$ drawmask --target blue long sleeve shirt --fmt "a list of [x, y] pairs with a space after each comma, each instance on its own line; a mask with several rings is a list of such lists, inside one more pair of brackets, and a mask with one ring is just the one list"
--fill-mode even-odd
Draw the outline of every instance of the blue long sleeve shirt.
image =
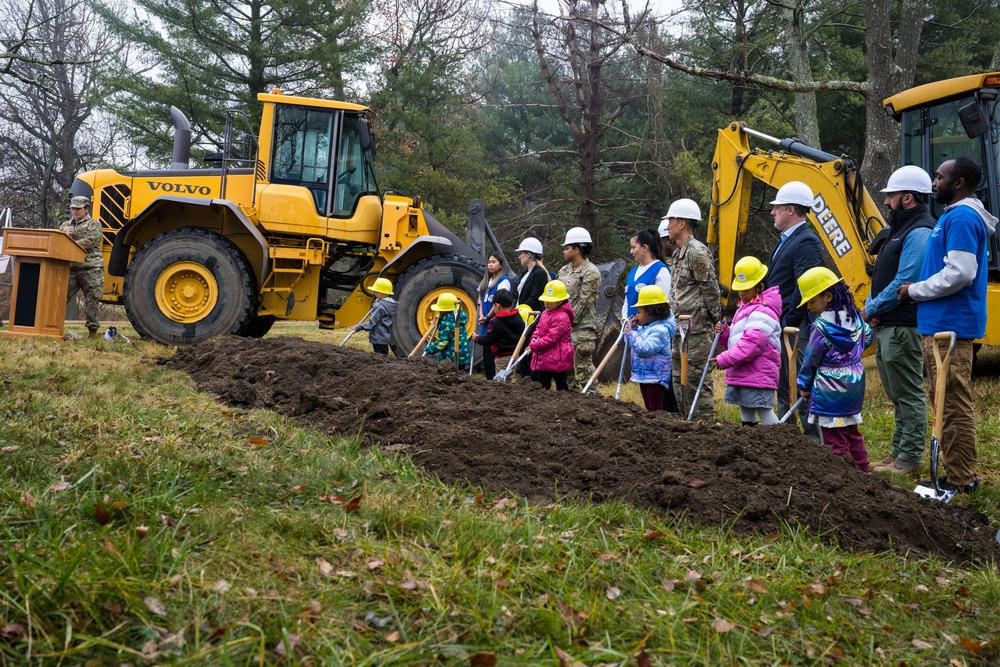
[[892, 310], [899, 305], [896, 290], [905, 283], [919, 281], [924, 258], [926, 243], [932, 232], [930, 228], [918, 228], [911, 231], [906, 237], [900, 255], [899, 266], [895, 277], [878, 295], [870, 295], [866, 302], [865, 311], [866, 315], [870, 317]]

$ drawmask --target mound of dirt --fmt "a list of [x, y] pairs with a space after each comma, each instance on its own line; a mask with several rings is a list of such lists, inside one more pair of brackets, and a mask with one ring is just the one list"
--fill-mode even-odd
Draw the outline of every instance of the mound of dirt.
[[375, 446], [408, 452], [425, 471], [447, 482], [463, 481], [499, 492], [511, 491], [537, 500], [561, 497], [601, 500], [619, 498], [705, 524], [728, 525], [738, 535], [775, 533], [785, 523], [807, 527], [844, 547], [862, 550], [934, 553], [951, 560], [1000, 560], [1000, 549], [984, 516], [972, 507], [925, 500], [874, 475], [863, 475], [849, 462], [807, 439], [792, 425], [746, 428], [730, 424], [688, 423], [663, 413], [650, 413], [635, 405], [600, 397], [545, 391], [535, 383], [499, 384], [459, 372], [450, 364], [437, 365], [426, 360], [401, 360], [294, 338], [258, 340], [230, 337], [180, 349], [164, 364], [188, 372], [203, 390], [232, 405], [273, 409], [309, 422], [334, 435], [360, 434]]

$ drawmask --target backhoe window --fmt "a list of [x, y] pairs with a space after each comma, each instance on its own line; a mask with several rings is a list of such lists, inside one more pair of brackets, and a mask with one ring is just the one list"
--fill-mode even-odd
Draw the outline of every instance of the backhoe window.
[[317, 212], [326, 216], [326, 202], [328, 190], [331, 140], [334, 130], [335, 113], [329, 111], [279, 105], [276, 109], [275, 136], [272, 160], [272, 182], [301, 184], [312, 192]]
[[349, 217], [354, 211], [357, 201], [364, 194], [378, 194], [373, 172], [371, 151], [362, 151], [360, 134], [357, 125], [357, 116], [349, 116], [345, 116], [340, 149], [337, 158], [337, 179], [334, 194], [334, 204], [331, 215], [335, 217]]

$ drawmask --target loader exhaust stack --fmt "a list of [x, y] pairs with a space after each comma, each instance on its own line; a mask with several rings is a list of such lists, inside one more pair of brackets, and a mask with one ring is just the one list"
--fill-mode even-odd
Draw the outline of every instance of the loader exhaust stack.
[[175, 106], [171, 106], [170, 113], [175, 129], [173, 153], [171, 169], [189, 169], [191, 134], [191, 126], [188, 120], [182, 111]]

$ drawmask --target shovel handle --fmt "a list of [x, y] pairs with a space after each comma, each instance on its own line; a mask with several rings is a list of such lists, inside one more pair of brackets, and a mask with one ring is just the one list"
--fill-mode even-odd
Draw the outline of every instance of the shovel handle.
[[616, 340], [598, 366], [580, 393], [586, 393], [593, 383], [603, 370], [624, 338], [625, 332], [623, 328]]
[[[933, 348], [936, 370], [936, 375], [934, 415], [932, 431], [933, 436], [939, 441], [943, 438], [943, 421], [944, 395], [946, 390], [950, 363], [956, 342], [956, 332], [939, 332], [934, 335], [933, 342]], [[942, 344], [947, 341], [947, 350], [942, 356], [941, 351]]]
[[682, 328], [678, 327], [681, 340], [680, 360], [681, 358], [680, 381], [682, 386], [686, 386], [688, 377], [688, 341], [692, 325], [692, 319], [690, 315], [680, 315], [676, 318], [678, 322], [686, 322], [686, 327]]
[[432, 325], [419, 341], [407, 357], [408, 358], [413, 357], [430, 338], [434, 331], [436, 330], [438, 322], [437, 316], [432, 324]]
[[374, 305], [361, 319], [355, 326], [348, 334], [346, 338], [338, 345], [342, 348], [356, 331], [356, 327], [364, 323], [371, 315], [374, 310]]
[[784, 344], [786, 349], [788, 361], [788, 381], [790, 396], [793, 389], [797, 384], [796, 380], [797, 374], [797, 359], [798, 337], [799, 329], [796, 327], [784, 327], [783, 332]]
[[796, 411], [802, 403], [804, 399], [800, 397], [790, 408], [778, 421], [778, 423], [785, 423]]
[[539, 317], [540, 311], [530, 311], [529, 316], [534, 318], [525, 327], [512, 354], [506, 370], [508, 370], [517, 364], [515, 363], [519, 356], [529, 333], [538, 321]]
[[[691, 421], [697, 405], [697, 403], [712, 362], [714, 354], [722, 334], [722, 329], [716, 333], [703, 369], [699, 384], [691, 404], [687, 417], [687, 421]], [[724, 318], [721, 322], [725, 326], [726, 322]]]

